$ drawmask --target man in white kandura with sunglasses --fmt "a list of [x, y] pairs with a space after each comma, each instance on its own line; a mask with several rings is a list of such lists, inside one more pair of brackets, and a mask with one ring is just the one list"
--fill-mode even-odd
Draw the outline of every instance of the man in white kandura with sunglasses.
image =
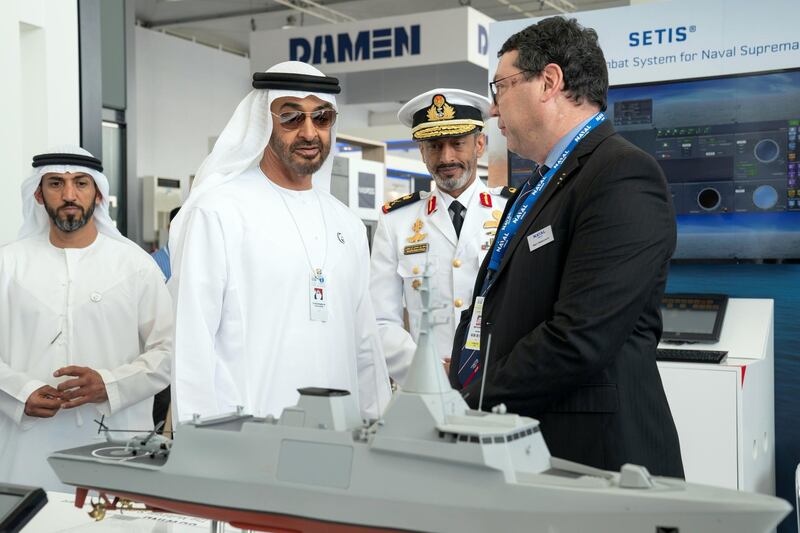
[[334, 95], [340, 92], [339, 83], [308, 64], [291, 61], [253, 75], [253, 90], [240, 104], [197, 174], [190, 196], [171, 225], [170, 236], [173, 275], [169, 284], [176, 310], [176, 331], [172, 391], [173, 418], [182, 421], [234, 412], [238, 405], [254, 416], [280, 416], [282, 409], [295, 404], [299, 396], [297, 389], [309, 386], [347, 390], [358, 398], [363, 418], [376, 418], [388, 404], [391, 392], [369, 292], [369, 253], [365, 228], [359, 218], [328, 193], [335, 145], [336, 101]]

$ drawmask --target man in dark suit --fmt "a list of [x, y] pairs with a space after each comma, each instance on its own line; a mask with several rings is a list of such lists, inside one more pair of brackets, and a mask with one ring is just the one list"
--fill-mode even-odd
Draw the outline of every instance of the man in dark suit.
[[594, 30], [582, 28], [576, 21], [555, 17], [540, 21], [509, 38], [499, 53], [500, 61], [491, 87], [494, 100], [493, 112], [512, 152], [541, 164], [532, 179], [509, 200], [492, 250], [478, 272], [471, 309], [462, 314], [453, 349], [450, 379], [473, 409], [478, 406], [488, 341], [491, 335], [482, 406], [490, 407], [503, 402], [511, 412], [537, 418], [553, 456], [615, 471], [627, 462], [643, 465], [654, 474], [683, 477], [679, 441], [654, 356], [662, 328], [659, 307], [676, 238], [675, 216], [665, 179], [655, 160], [620, 137], [601, 112], [606, 108], [608, 81], [606, 64]]

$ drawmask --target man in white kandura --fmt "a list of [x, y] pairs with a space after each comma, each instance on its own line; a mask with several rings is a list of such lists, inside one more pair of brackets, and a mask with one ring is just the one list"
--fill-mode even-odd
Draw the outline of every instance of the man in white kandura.
[[[489, 98], [458, 89], [435, 89], [415, 97], [402, 107], [398, 114], [399, 121], [412, 128], [412, 138], [419, 143], [421, 155], [436, 185], [434, 192], [418, 192], [385, 204], [373, 242], [371, 283], [370, 287], [390, 376], [401, 385], [412, 360], [420, 327], [421, 301], [418, 289], [426, 269], [431, 276], [432, 304], [445, 310], [434, 317], [445, 322], [434, 329], [438, 353], [445, 361], [449, 360], [455, 328], [461, 313], [470, 304], [477, 271], [491, 244], [510, 191], [502, 187], [489, 189], [477, 176], [477, 162], [484, 152], [486, 141], [482, 129], [489, 116]], [[407, 309], [410, 332], [404, 328], [403, 308]]]
[[112, 429], [141, 431], [152, 429], [152, 396], [168, 385], [173, 325], [170, 297], [159, 269], [145, 252], [118, 232], [109, 216], [109, 184], [99, 160], [81, 148], [67, 145], [33, 158], [34, 173], [22, 184], [24, 222], [17, 240], [0, 248], [0, 445], [0, 481], [45, 487], [49, 490], [70, 490], [60, 483], [45, 459], [54, 451], [91, 443], [98, 433], [93, 420], [105, 415], [105, 424]]
[[240, 104], [197, 174], [191, 194], [172, 224], [169, 241], [173, 264], [169, 285], [176, 307], [176, 348], [172, 393], [178, 421], [230, 412], [241, 406], [253, 416], [280, 415], [283, 408], [296, 404], [299, 388], [310, 386], [345, 389], [358, 397], [363, 417], [374, 418], [389, 404], [388, 378], [368, 290], [369, 261], [366, 231], [360, 219], [328, 193], [335, 138], [336, 102], [333, 94], [340, 92], [338, 81], [301, 62], [286, 62], [254, 75], [252, 91]]

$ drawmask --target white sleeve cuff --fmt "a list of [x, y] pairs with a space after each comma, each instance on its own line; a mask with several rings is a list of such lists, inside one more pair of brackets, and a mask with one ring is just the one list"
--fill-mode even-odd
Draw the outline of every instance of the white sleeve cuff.
[[23, 408], [28, 399], [32, 393], [42, 387], [47, 385], [47, 383], [37, 380], [32, 379], [25, 384], [20, 390], [15, 397], [23, 404]]
[[95, 369], [100, 374], [105, 386], [108, 399], [104, 402], [95, 405], [101, 414], [109, 416], [118, 410], [120, 406], [119, 388], [117, 383], [116, 378], [112, 372], [106, 369]]

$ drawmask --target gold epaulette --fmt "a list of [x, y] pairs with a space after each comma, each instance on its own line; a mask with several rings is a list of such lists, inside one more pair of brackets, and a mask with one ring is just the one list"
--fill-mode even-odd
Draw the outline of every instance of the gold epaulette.
[[413, 203], [421, 199], [421, 193], [422, 192], [418, 191], [411, 194], [409, 194], [390, 202], [387, 202], [383, 205], [382, 210], [384, 214], [388, 213], [392, 211]]
[[512, 187], [505, 186], [500, 190], [500, 195], [505, 198], [509, 198], [514, 195], [517, 191], [517, 189]]

